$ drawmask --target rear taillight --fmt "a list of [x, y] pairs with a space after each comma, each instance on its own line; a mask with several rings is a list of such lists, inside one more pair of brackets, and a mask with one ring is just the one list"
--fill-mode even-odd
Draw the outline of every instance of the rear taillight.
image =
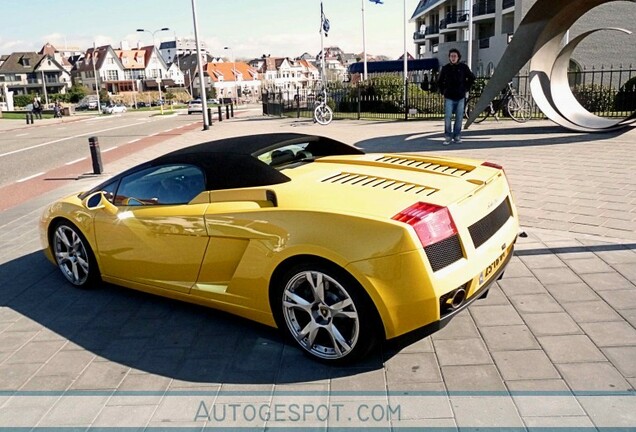
[[502, 166], [495, 163], [489, 162], [487, 161], [482, 163], [482, 166], [485, 166], [497, 169], [503, 170], [503, 168]]
[[457, 234], [457, 229], [447, 208], [427, 203], [418, 202], [397, 214], [392, 219], [409, 224], [414, 228], [423, 246], [427, 246], [433, 244]]

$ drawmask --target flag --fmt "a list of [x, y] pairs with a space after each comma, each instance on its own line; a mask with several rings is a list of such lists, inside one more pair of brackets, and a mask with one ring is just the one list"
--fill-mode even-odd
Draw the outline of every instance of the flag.
[[330, 29], [330, 23], [328, 19], [326, 17], [324, 13], [323, 7], [323, 3], [321, 1], [321, 26], [322, 30], [320, 31], [324, 31], [326, 38], [328, 35], [328, 33]]

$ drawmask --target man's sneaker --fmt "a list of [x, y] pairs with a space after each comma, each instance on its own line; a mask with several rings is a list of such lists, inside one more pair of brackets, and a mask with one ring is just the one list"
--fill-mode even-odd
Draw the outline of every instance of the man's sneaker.
[[454, 143], [456, 144], [460, 144], [462, 143], [462, 139], [460, 138], [456, 138], [455, 140], [454, 138]]
[[446, 145], [450, 145], [452, 141], [451, 140], [450, 138], [445, 138], [444, 143], [443, 141], [443, 145], [448, 146]]

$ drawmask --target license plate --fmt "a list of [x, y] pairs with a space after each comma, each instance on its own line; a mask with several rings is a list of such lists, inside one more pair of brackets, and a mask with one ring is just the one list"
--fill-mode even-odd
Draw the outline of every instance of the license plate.
[[510, 251], [510, 247], [507, 247], [502, 254], [495, 259], [485, 270], [480, 273], [479, 278], [479, 287], [480, 287], [493, 276], [506, 260], [506, 258]]

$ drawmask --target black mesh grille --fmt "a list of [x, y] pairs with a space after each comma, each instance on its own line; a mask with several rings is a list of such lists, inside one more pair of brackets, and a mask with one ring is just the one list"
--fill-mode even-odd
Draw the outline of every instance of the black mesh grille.
[[511, 215], [511, 210], [509, 200], [506, 199], [495, 209], [489, 214], [468, 228], [475, 248], [477, 248], [483, 244], [499, 230], [504, 225]]
[[457, 234], [453, 236], [441, 241], [425, 247], [424, 249], [433, 271], [439, 270], [457, 261], [463, 257], [463, 254], [458, 235]]

